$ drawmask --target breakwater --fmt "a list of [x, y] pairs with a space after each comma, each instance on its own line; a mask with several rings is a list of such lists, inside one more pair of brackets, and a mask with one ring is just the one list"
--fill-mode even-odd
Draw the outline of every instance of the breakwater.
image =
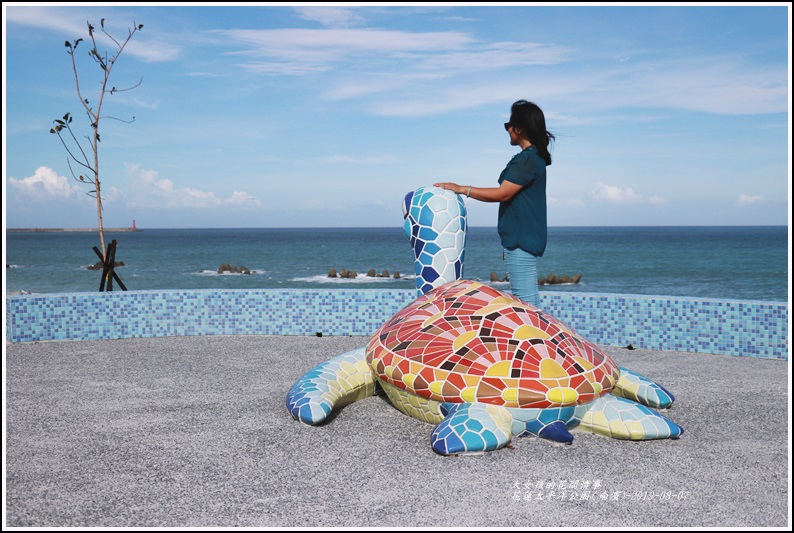
[[[6, 232], [27, 233], [97, 233], [99, 228], [7, 228]], [[104, 232], [139, 232], [143, 231], [142, 229], [131, 227], [125, 228], [104, 228]]]

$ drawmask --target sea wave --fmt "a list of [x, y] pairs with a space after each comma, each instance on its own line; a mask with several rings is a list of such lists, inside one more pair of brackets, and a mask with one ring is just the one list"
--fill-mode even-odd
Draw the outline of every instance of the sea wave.
[[411, 281], [415, 279], [416, 275], [406, 275], [396, 279], [392, 277], [378, 277], [368, 276], [365, 274], [357, 274], [356, 278], [340, 278], [329, 277], [326, 275], [319, 275], [294, 278], [290, 279], [291, 282], [322, 283], [381, 283], [405, 280]]
[[193, 272], [190, 274], [201, 276], [235, 276], [258, 275], [262, 275], [267, 274], [270, 272], [263, 270], [250, 269], [250, 274], [246, 274], [239, 272], [232, 272], [226, 271], [219, 273], [215, 270], [202, 270], [197, 272]]
[[34, 294], [32, 292], [25, 290], [6, 290], [6, 295], [7, 297], [11, 296], [26, 295]]
[[[290, 282], [315, 283], [341, 284], [382, 283], [405, 280], [412, 281], [416, 279], [416, 275], [404, 275], [397, 279], [390, 277], [373, 277], [360, 273], [354, 278], [349, 278], [329, 277], [326, 275], [318, 275], [303, 277], [297, 277], [287, 280]], [[491, 281], [476, 277], [466, 278], [488, 285], [493, 286], [502, 290], [510, 287], [509, 281]], [[556, 286], [576, 285], [572, 283], [559, 284]]]

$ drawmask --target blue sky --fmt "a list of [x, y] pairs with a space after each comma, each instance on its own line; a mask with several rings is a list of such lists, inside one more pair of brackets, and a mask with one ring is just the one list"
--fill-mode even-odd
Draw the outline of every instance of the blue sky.
[[[528, 98], [545, 110], [549, 129], [557, 136], [548, 180], [549, 224], [553, 226], [672, 225], [787, 225], [790, 217], [790, 9], [788, 4], [741, 6], [621, 6], [509, 5], [365, 6], [345, 5], [221, 6], [199, 5], [46, 6], [4, 3], [3, 210], [5, 227], [96, 227], [96, 208], [85, 187], [72, 178], [63, 146], [49, 131], [53, 120], [70, 111], [82, 136], [89, 129], [76, 95], [73, 74], [63, 41], [86, 37], [86, 20], [124, 37], [133, 23], [142, 24], [112, 72], [110, 84], [122, 89], [143, 81], [135, 90], [107, 95], [102, 114], [134, 123], [103, 119], [100, 159], [106, 227], [129, 226], [134, 218], [142, 228], [221, 227], [398, 227], [402, 224], [401, 201], [407, 191], [442, 180], [491, 187], [514, 152], [503, 129], [512, 101]], [[84, 97], [95, 100], [99, 79], [84, 42], [77, 57]], [[468, 200], [469, 222], [475, 226], [495, 226], [498, 206]]]

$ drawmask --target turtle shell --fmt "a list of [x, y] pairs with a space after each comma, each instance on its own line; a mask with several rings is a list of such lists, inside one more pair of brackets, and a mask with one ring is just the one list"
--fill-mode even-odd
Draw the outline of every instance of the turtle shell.
[[569, 327], [537, 308], [496, 289], [474, 281], [460, 280], [443, 285], [424, 294], [387, 321], [371, 338], [366, 348], [367, 362], [378, 379], [423, 398], [443, 402], [478, 402], [521, 408], [543, 408], [569, 406], [587, 403], [610, 391], [619, 377], [619, 367], [596, 346], [576, 333]]

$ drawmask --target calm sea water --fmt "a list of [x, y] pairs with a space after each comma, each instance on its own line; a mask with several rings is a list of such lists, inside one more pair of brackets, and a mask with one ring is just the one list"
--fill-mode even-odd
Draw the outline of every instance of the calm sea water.
[[[349, 229], [147, 229], [139, 233], [106, 233], [106, 241], [118, 239], [117, 260], [125, 263], [117, 271], [128, 290], [230, 288], [414, 288], [413, 255], [400, 228]], [[788, 228], [784, 226], [751, 227], [550, 227], [547, 251], [539, 263], [539, 275], [583, 275], [579, 284], [544, 286], [540, 290], [677, 296], [786, 302], [788, 298]], [[85, 269], [98, 260], [91, 247], [100, 245], [97, 233], [6, 233], [6, 293], [97, 292], [101, 273]], [[488, 282], [492, 271], [504, 278], [505, 270], [496, 228], [470, 227], [466, 247], [465, 277]], [[329, 268], [357, 270], [357, 279], [328, 279]], [[222, 263], [250, 268], [252, 275], [216, 273]], [[366, 277], [368, 270], [400, 272], [402, 279]], [[493, 283], [496, 288], [509, 289], [508, 283]]]

